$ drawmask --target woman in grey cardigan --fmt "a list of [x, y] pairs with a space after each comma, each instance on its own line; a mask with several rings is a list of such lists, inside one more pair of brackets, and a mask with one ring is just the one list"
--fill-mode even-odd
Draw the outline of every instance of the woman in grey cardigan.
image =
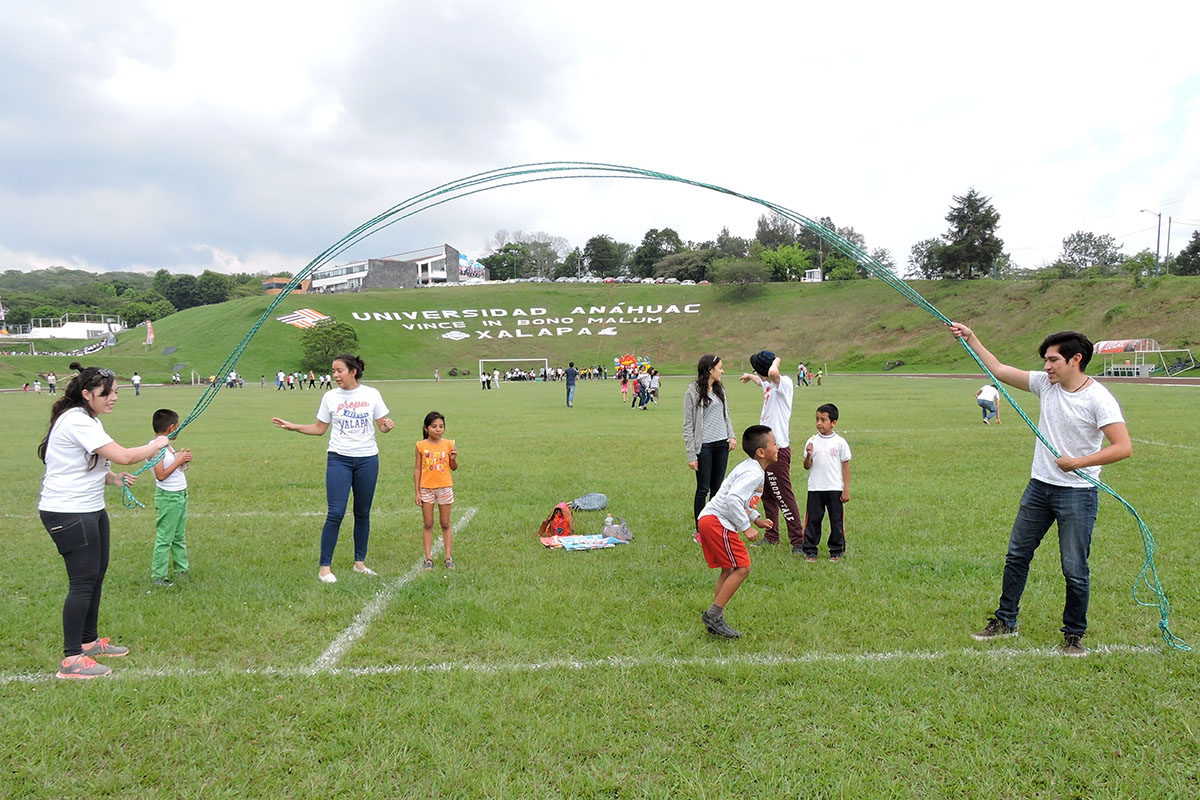
[[719, 356], [709, 354], [701, 357], [698, 364], [696, 381], [688, 386], [684, 400], [683, 432], [689, 467], [696, 472], [696, 490], [694, 500], [694, 519], [698, 517], [708, 499], [717, 493], [725, 476], [729, 454], [737, 445], [722, 383], [723, 365]]

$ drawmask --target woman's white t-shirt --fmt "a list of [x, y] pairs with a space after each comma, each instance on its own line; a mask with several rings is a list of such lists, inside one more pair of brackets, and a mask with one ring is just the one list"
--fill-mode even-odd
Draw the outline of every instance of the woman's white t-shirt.
[[91, 416], [82, 408], [76, 407], [66, 411], [56, 420], [48, 438], [44, 474], [38, 506], [38, 510], [65, 513], [87, 513], [105, 509], [104, 493], [105, 479], [110, 466], [107, 459], [93, 455], [95, 451], [114, 441], [105, 431], [99, 419]]
[[360, 383], [354, 390], [344, 390], [339, 388], [328, 391], [323, 397], [317, 416], [317, 420], [330, 424], [331, 430], [328, 451], [351, 457], [365, 457], [379, 454], [375, 436], [374, 420], [387, 416], [389, 410], [378, 390]]

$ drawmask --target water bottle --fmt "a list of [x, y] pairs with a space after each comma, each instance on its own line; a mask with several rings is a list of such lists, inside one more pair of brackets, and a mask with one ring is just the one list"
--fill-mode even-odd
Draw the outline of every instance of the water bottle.
[[613, 517], [611, 513], [608, 513], [605, 519], [604, 525], [606, 530], [613, 526], [614, 522]]

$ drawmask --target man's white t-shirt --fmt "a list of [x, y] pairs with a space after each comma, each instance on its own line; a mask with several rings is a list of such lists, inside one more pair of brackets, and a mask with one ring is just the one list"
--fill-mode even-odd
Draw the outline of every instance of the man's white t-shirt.
[[996, 402], [1000, 397], [999, 392], [995, 386], [991, 384], [985, 384], [979, 391], [977, 399], [985, 401]]
[[131, 378], [131, 383], [135, 386], [139, 386], [142, 381], [140, 374], [134, 374]]
[[374, 420], [384, 417], [390, 412], [377, 389], [360, 384], [354, 390], [345, 390], [338, 388], [328, 391], [323, 397], [316, 419], [330, 424], [331, 430], [328, 451], [351, 457], [364, 457], [378, 454], [378, 447], [375, 438]]
[[779, 448], [787, 448], [790, 443], [790, 422], [794, 392], [794, 383], [787, 375], [780, 375], [780, 382], [777, 386], [764, 377], [761, 384], [764, 394], [760, 423], [771, 428], [775, 435], [776, 442]]
[[[1052, 384], [1044, 371], [1029, 371], [1029, 390], [1041, 400], [1038, 427], [1046, 438], [1061, 455], [1076, 457], [1088, 456], [1100, 450], [1104, 443], [1103, 426], [1124, 421], [1119, 404], [1110, 392], [1094, 379], [1075, 392], [1067, 392], [1058, 384]], [[1035, 440], [1035, 449], [1030, 477], [1053, 485], [1086, 488], [1093, 485], [1071, 472], [1064, 472], [1056, 465], [1054, 456], [1040, 440]], [[1081, 471], [1098, 480], [1101, 470], [1101, 466], [1085, 467]]]
[[717, 517], [725, 529], [741, 532], [747, 530], [760, 515], [757, 509], [764, 486], [765, 474], [763, 467], [751, 457], [742, 462], [726, 477], [717, 493], [713, 497], [702, 509], [699, 516], [713, 515]]
[[812, 463], [808, 477], [808, 491], [842, 491], [844, 487], [842, 464], [851, 460], [851, 450], [845, 439], [838, 434], [832, 432], [828, 437], [816, 433], [806, 441], [805, 449], [810, 441], [813, 445]]
[[38, 507], [42, 511], [69, 513], [85, 513], [103, 510], [105, 478], [110, 466], [107, 459], [93, 455], [96, 450], [114, 441], [105, 431], [99, 419], [91, 417], [83, 408], [75, 407], [64, 412], [55, 422], [48, 439], [44, 474]]

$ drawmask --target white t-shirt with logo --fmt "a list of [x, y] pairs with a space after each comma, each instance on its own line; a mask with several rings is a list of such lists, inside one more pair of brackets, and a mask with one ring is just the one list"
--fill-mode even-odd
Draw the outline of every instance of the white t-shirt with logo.
[[812, 462], [808, 478], [808, 491], [840, 491], [845, 488], [843, 479], [842, 464], [851, 460], [851, 450], [845, 439], [838, 434], [832, 433], [828, 436], [816, 434], [808, 439], [805, 446], [809, 443], [813, 444]]
[[787, 376], [781, 375], [778, 387], [764, 377], [761, 384], [764, 393], [764, 397], [760, 423], [771, 428], [775, 435], [776, 442], [779, 448], [787, 448], [790, 443], [790, 422], [794, 392], [794, 382]]
[[977, 400], [996, 402], [1000, 397], [999, 392], [995, 386], [991, 384], [985, 384], [979, 391]]
[[360, 383], [354, 390], [336, 388], [327, 392], [323, 397], [317, 416], [317, 420], [330, 424], [331, 430], [328, 451], [351, 457], [364, 457], [378, 454], [378, 447], [376, 442], [374, 421], [387, 415], [389, 411], [378, 390]]
[[96, 450], [114, 441], [105, 431], [99, 419], [90, 416], [83, 408], [75, 407], [64, 412], [55, 422], [48, 439], [44, 474], [38, 507], [42, 511], [69, 513], [85, 513], [103, 510], [105, 479], [110, 467], [107, 459], [93, 455]]
[[766, 475], [763, 468], [755, 459], [748, 458], [736, 466], [724, 480], [719, 490], [703, 508], [699, 516], [713, 515], [717, 517], [725, 529], [741, 532], [747, 530], [760, 515], [758, 509]]
[[[1094, 379], [1075, 392], [1066, 392], [1060, 384], [1052, 384], [1044, 371], [1029, 371], [1029, 390], [1041, 400], [1038, 427], [1047, 439], [1061, 455], [1076, 457], [1088, 456], [1100, 450], [1104, 444], [1103, 426], [1124, 421], [1119, 404], [1110, 392]], [[1040, 440], [1035, 440], [1035, 449], [1030, 477], [1053, 485], [1086, 488], [1093, 485], [1071, 472], [1064, 472], [1056, 465], [1054, 456]], [[1080, 470], [1098, 480], [1101, 470], [1101, 466], [1086, 467]]]

